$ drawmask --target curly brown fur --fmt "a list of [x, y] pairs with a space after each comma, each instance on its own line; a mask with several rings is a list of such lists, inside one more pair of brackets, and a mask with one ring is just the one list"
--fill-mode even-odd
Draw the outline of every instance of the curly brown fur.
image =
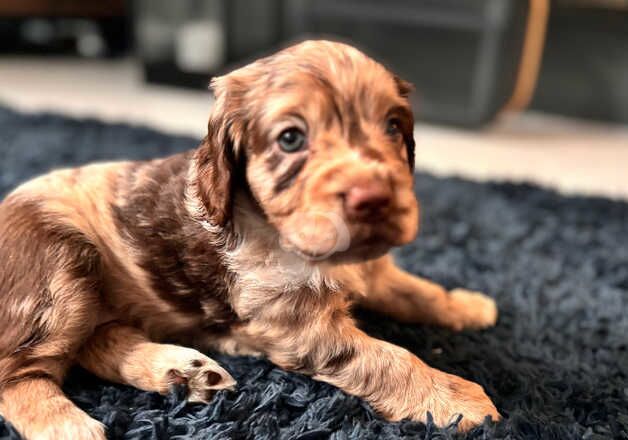
[[[442, 287], [400, 271], [385, 254], [389, 248], [412, 241], [418, 230], [418, 205], [412, 189], [414, 156], [413, 121], [407, 98], [410, 86], [355, 49], [338, 43], [315, 41], [299, 44], [212, 81], [216, 100], [205, 139], [195, 151], [149, 162], [110, 163], [57, 171], [24, 184], [7, 197], [0, 206], [0, 386], [0, 410], [27, 438], [103, 438], [103, 429], [65, 399], [59, 387], [68, 368], [75, 362], [104, 378], [164, 394], [171, 383], [187, 383], [191, 400], [207, 401], [215, 390], [233, 387], [235, 382], [226, 371], [201, 353], [165, 341], [234, 353], [261, 353], [281, 367], [310, 375], [362, 397], [389, 419], [411, 418], [424, 421], [429, 410], [441, 426], [459, 413], [465, 416], [460, 426], [465, 429], [499, 414], [480, 386], [430, 368], [406, 350], [368, 336], [355, 327], [349, 308], [355, 301], [405, 321], [428, 322], [456, 328], [490, 326], [497, 320], [494, 303], [480, 294], [460, 291], [449, 294]], [[293, 151], [286, 151], [277, 140], [287, 130], [301, 133], [306, 141]]]

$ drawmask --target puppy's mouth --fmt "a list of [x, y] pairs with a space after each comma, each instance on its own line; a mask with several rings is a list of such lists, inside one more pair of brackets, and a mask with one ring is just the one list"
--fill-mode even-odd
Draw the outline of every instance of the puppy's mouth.
[[321, 261], [329, 258], [334, 253], [326, 252], [321, 252], [313, 251], [302, 249], [293, 243], [285, 239], [281, 239], [280, 242], [281, 247], [286, 250], [295, 254], [301, 258], [305, 260], [312, 261]]
[[374, 237], [357, 244], [353, 244], [348, 248], [343, 250], [337, 249], [323, 252], [304, 249], [284, 240], [282, 242], [282, 248], [292, 253], [305, 260], [313, 262], [321, 261], [325, 261], [333, 263], [351, 263], [358, 262], [379, 257], [385, 254], [393, 246], [380, 237]]
[[301, 214], [299, 219], [292, 219], [290, 231], [281, 234], [279, 244], [283, 249], [309, 261], [354, 262], [375, 258], [384, 254], [392, 247], [399, 244], [397, 239], [401, 234], [400, 226], [390, 219], [382, 219], [379, 223], [365, 222], [348, 222], [342, 217], [333, 213], [316, 212], [312, 213]]
[[288, 231], [281, 234], [280, 245], [283, 249], [296, 254], [304, 259], [316, 261], [324, 260], [336, 253], [346, 251], [351, 246], [351, 234], [346, 222], [342, 217], [332, 212], [308, 212], [298, 214], [291, 219], [291, 226]]

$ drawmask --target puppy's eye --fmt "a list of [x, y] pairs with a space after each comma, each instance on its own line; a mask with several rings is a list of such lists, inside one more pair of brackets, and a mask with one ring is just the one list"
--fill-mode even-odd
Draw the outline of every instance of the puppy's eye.
[[305, 134], [298, 128], [293, 127], [285, 130], [279, 135], [278, 140], [279, 145], [282, 150], [289, 153], [298, 151], [304, 147], [306, 139]]
[[387, 122], [386, 132], [389, 136], [396, 137], [401, 132], [399, 119], [395, 118], [389, 118]]

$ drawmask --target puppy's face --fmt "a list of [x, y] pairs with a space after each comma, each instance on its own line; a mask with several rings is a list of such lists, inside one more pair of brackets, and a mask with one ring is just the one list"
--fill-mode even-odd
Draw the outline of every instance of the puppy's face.
[[210, 132], [224, 131], [233, 149], [233, 157], [239, 157], [251, 192], [270, 222], [279, 232], [282, 246], [308, 258], [348, 261], [373, 257], [386, 252], [390, 247], [407, 243], [416, 236], [418, 225], [418, 206], [414, 195], [412, 170], [414, 157], [413, 118], [407, 99], [408, 85], [395, 77], [382, 66], [355, 49], [343, 44], [320, 41], [302, 43], [215, 80], [213, 84], [217, 100]]

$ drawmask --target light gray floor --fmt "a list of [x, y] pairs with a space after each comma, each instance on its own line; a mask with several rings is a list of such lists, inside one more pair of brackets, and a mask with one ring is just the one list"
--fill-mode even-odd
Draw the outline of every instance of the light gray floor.
[[[503, 115], [492, 125], [481, 131], [469, 131], [430, 125], [417, 125], [415, 134], [417, 141], [417, 168], [441, 175], [456, 175], [481, 180], [492, 179], [536, 182], [569, 193], [604, 195], [628, 199], [628, 127], [565, 118], [529, 112], [524, 114]], [[51, 110], [68, 115], [91, 116], [106, 120], [148, 125], [164, 131], [201, 136], [205, 134], [207, 119], [211, 106], [210, 92], [145, 85], [142, 80], [139, 67], [132, 59], [107, 61], [54, 58], [6, 58], [0, 58], [0, 102], [25, 111]]]

